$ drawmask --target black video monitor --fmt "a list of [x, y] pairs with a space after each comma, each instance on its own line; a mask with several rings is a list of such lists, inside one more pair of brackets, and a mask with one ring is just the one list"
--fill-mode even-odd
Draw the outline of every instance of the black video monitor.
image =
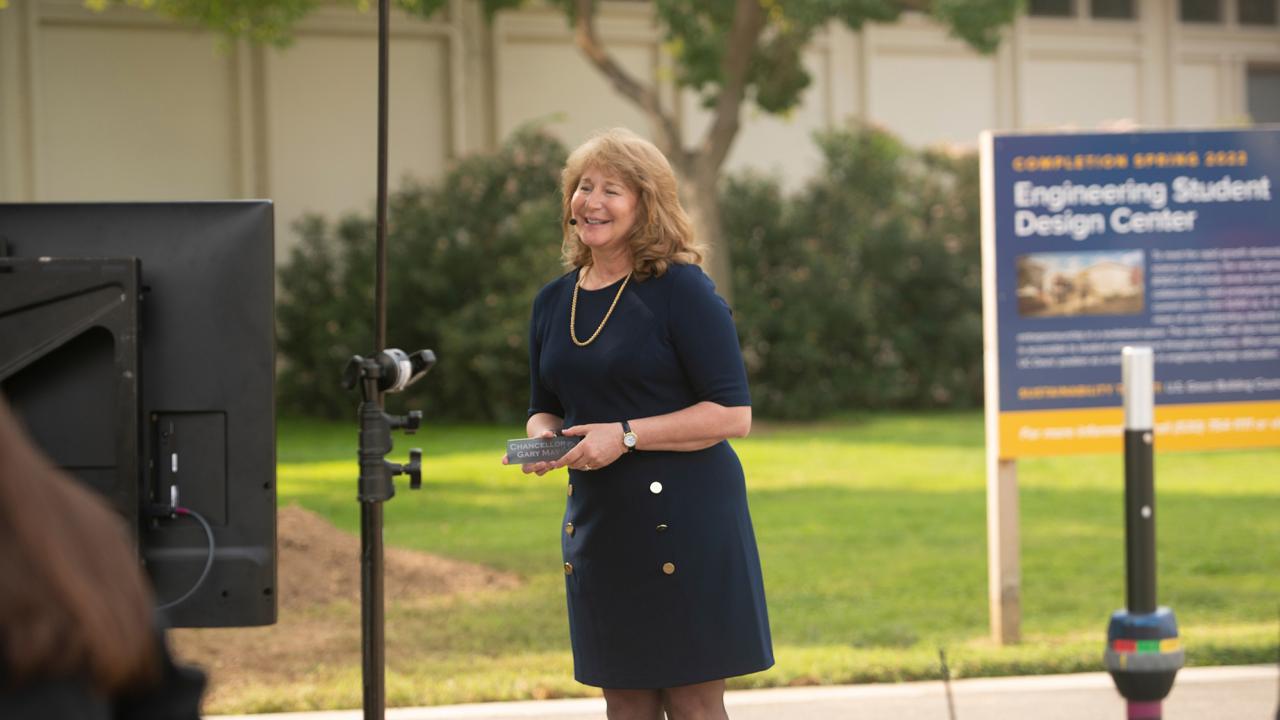
[[[273, 206], [269, 201], [220, 202], [0, 204], [0, 388], [38, 445], [58, 466], [104, 495], [136, 527], [139, 550], [168, 623], [176, 628], [267, 625], [276, 620], [276, 501], [274, 387], [274, 270]], [[166, 516], [172, 506], [194, 511], [194, 515]]]

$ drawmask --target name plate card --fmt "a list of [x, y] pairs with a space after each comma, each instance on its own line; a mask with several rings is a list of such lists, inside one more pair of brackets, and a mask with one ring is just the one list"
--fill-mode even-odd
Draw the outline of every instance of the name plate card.
[[582, 438], [578, 437], [556, 436], [551, 438], [528, 438], [512, 439], [507, 441], [507, 455], [509, 462], [516, 464], [523, 464], [554, 461], [559, 459], [580, 442]]

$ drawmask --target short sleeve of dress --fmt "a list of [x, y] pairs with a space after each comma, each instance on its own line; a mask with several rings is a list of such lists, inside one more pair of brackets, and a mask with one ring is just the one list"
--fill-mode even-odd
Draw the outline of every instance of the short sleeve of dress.
[[747, 406], [751, 404], [745, 369], [735, 326], [727, 303], [717, 294], [710, 278], [697, 266], [676, 266], [671, 269], [679, 273], [674, 279], [669, 318], [672, 342], [698, 401], [709, 401], [725, 406]]
[[549, 311], [546, 297], [548, 293], [545, 289], [535, 299], [530, 325], [529, 340], [530, 374], [530, 402], [528, 410], [529, 417], [539, 413], [549, 413], [563, 418], [565, 413], [559, 397], [542, 382], [540, 370], [542, 340], [545, 335], [543, 329], [547, 323]]

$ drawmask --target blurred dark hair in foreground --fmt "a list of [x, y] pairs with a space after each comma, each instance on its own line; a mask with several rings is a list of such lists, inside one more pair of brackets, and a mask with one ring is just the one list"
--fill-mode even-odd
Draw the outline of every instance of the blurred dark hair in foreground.
[[0, 716], [7, 719], [69, 717], [196, 717], [204, 682], [202, 673], [172, 665], [153, 624], [151, 596], [122, 519], [97, 495], [59, 471], [31, 445], [5, 401], [0, 397]]

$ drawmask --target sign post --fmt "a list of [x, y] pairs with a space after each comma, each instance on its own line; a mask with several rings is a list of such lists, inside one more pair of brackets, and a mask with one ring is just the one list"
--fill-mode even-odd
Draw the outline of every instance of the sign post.
[[1016, 461], [1021, 457], [1121, 452], [1124, 439], [1119, 365], [1121, 347], [1136, 344], [1154, 349], [1154, 428], [1164, 451], [1280, 446], [1280, 201], [1272, 179], [1280, 178], [1280, 128], [1250, 130], [1037, 135], [984, 133], [981, 141], [985, 397], [987, 438], [989, 574], [992, 635], [998, 643], [1018, 642], [1020, 574], [1018, 568]]

